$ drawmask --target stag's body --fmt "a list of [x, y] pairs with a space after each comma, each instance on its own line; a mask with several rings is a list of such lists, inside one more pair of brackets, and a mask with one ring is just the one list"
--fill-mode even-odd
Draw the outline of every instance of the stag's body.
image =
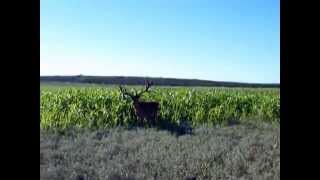
[[158, 113], [159, 105], [157, 102], [140, 102], [138, 101], [133, 103], [136, 115], [140, 120], [140, 122], [141, 122], [146, 119], [147, 121], [152, 123], [152, 125], [155, 125], [156, 121], [157, 113]]
[[135, 113], [140, 122], [141, 125], [145, 119], [148, 123], [154, 125], [155, 125], [158, 113], [159, 107], [159, 103], [157, 102], [143, 102], [139, 100], [140, 96], [145, 92], [147, 92], [151, 85], [152, 84], [146, 81], [146, 86], [145, 90], [139, 93], [135, 92], [135, 94], [128, 93], [124, 88], [120, 86], [120, 90], [123, 95], [128, 96], [133, 100], [133, 104], [135, 111]]

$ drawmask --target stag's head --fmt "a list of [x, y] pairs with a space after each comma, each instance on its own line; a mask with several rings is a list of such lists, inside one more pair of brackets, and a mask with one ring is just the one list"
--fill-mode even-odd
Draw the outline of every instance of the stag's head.
[[121, 94], [125, 97], [130, 97], [133, 101], [135, 103], [139, 102], [139, 100], [142, 94], [146, 92], [148, 92], [149, 89], [153, 83], [146, 80], [145, 83], [145, 89], [138, 91], [137, 91], [133, 89], [133, 92], [128, 92], [128, 90], [121, 85], [119, 87]]

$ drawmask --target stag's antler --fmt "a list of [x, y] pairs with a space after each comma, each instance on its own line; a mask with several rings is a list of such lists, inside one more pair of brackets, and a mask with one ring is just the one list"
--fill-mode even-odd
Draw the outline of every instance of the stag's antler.
[[137, 94], [137, 96], [141, 96], [143, 93], [148, 92], [149, 88], [153, 85], [153, 82], [148, 82], [150, 81], [145, 80], [145, 89], [141, 91], [141, 92]]
[[142, 94], [149, 91], [149, 89], [153, 84], [153, 83], [146, 80], [145, 81], [145, 89], [140, 91], [141, 92], [139, 92], [134, 89], [133, 88], [133, 93], [129, 93], [126, 88], [125, 88], [121, 85], [119, 85], [119, 88], [122, 94], [130, 97], [132, 98], [136, 97], [134, 98], [139, 98]]
[[132, 99], [135, 95], [132, 94], [128, 92], [126, 88], [125, 88], [121, 85], [119, 85], [120, 93], [121, 91], [122, 95], [125, 95], [131, 97]]
[[146, 80], [145, 79], [146, 88], [145, 86], [145, 91], [146, 93], [153, 84], [152, 80], [151, 82], [150, 82]]

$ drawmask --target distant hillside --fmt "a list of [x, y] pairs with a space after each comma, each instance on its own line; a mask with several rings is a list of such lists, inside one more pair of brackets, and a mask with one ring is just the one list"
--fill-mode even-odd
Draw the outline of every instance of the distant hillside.
[[213, 81], [193, 79], [187, 79], [165, 78], [143, 77], [138, 77], [116, 76], [84, 76], [81, 75], [77, 76], [40, 76], [40, 82], [50, 83], [51, 82], [77, 83], [83, 83], [102, 84], [106, 84], [110, 85], [114, 84], [137, 85], [143, 85], [145, 80], [153, 81], [154, 85], [161, 86], [204, 86], [225, 87], [255, 87], [270, 88], [274, 87], [279, 88], [281, 84], [269, 84], [247, 83], [228, 82], [218, 81]]

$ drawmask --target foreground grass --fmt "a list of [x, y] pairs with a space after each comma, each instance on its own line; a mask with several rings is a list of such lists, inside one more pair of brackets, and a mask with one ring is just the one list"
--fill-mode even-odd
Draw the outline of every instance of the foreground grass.
[[40, 179], [184, 179], [187, 177], [195, 177], [198, 179], [280, 179], [280, 128], [268, 125], [258, 125], [242, 124], [234, 126], [211, 128], [204, 126], [193, 130], [193, 134], [178, 136], [169, 132], [164, 130], [148, 129], [135, 129], [129, 130], [118, 128], [100, 131], [86, 131], [80, 132], [70, 131], [63, 135], [55, 133], [44, 132], [40, 131]]

